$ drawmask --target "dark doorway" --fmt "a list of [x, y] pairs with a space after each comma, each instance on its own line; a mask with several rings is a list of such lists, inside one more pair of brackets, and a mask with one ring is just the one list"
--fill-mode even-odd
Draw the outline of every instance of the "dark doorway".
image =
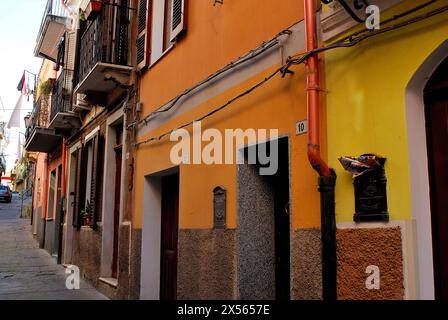
[[58, 263], [60, 263], [60, 258], [61, 254], [60, 251], [61, 247], [62, 229], [63, 222], [62, 205], [62, 165], [59, 165], [57, 173], [57, 184], [56, 201], [55, 224], [54, 254], [57, 254], [58, 258]]
[[288, 139], [281, 139], [279, 142], [279, 161], [277, 173], [272, 177], [272, 181], [274, 193], [274, 206], [275, 228], [275, 245], [276, 267], [276, 300], [290, 300], [290, 193], [289, 170], [289, 158]]
[[432, 230], [433, 243], [435, 295], [437, 299], [448, 299], [448, 188], [448, 98], [448, 59], [446, 59], [432, 76], [425, 90], [425, 107], [427, 132], [430, 187]]
[[114, 218], [113, 249], [112, 272], [112, 278], [118, 279], [118, 271], [119, 237], [120, 216], [121, 194], [121, 184], [122, 162], [122, 158], [123, 150], [122, 145], [118, 145], [120, 146], [115, 147], [115, 186], [114, 209]]
[[271, 152], [277, 152], [270, 148], [270, 143], [247, 148], [245, 152], [246, 164], [238, 166], [238, 298], [245, 300], [290, 300], [290, 191], [289, 168], [289, 142], [288, 138], [277, 139], [278, 153], [278, 170], [272, 175], [260, 175], [261, 162], [258, 155], [256, 164], [249, 163], [250, 153], [261, 147], [267, 150], [267, 154], [272, 156]]
[[177, 273], [178, 251], [178, 239], [179, 217], [179, 174], [167, 176], [162, 178], [162, 201], [161, 212], [162, 216], [161, 223], [161, 259], [160, 300], [176, 300], [177, 296]]

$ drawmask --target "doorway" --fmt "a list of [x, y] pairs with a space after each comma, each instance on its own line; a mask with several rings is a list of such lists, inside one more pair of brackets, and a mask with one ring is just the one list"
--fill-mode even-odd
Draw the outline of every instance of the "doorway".
[[448, 299], [448, 254], [448, 211], [448, 148], [447, 144], [448, 138], [448, 57], [442, 63], [431, 77], [425, 89], [425, 108], [427, 139], [428, 159], [430, 190], [431, 217], [432, 225], [433, 256], [434, 276], [434, 286], [436, 299]]
[[62, 237], [63, 228], [62, 230], [64, 216], [62, 210], [62, 164], [58, 166], [57, 173], [57, 187], [56, 191], [55, 224], [55, 229], [54, 250], [54, 254], [56, 254], [58, 263], [61, 263], [61, 243], [60, 241]]
[[115, 146], [115, 185], [114, 208], [113, 236], [113, 246], [112, 269], [112, 278], [117, 279], [118, 277], [118, 262], [119, 240], [120, 212], [121, 196], [121, 186], [122, 160], [123, 148], [122, 144]]
[[173, 300], [177, 299], [177, 275], [178, 253], [179, 213], [179, 205], [180, 175], [178, 166], [166, 170], [149, 175], [145, 178], [144, 193], [142, 237], [141, 260], [140, 298], [143, 300]]
[[[238, 258], [238, 298], [246, 300], [290, 300], [290, 185], [289, 154], [289, 138], [282, 138], [268, 143], [250, 147], [244, 150], [246, 164], [238, 166]], [[260, 175], [261, 162], [257, 158], [257, 164], [249, 164], [247, 156], [252, 148], [257, 149], [261, 147], [270, 154], [277, 151], [271, 146], [277, 143], [278, 157], [278, 169], [275, 174], [266, 176]]]
[[168, 176], [162, 178], [162, 192], [161, 215], [161, 255], [160, 259], [161, 263], [160, 282], [160, 300], [176, 300], [177, 294], [177, 275], [178, 253], [178, 240], [179, 218], [179, 174]]
[[69, 174], [67, 206], [67, 212], [65, 220], [66, 230], [65, 238], [64, 240], [65, 244], [64, 253], [64, 263], [69, 265], [72, 261], [73, 239], [74, 224], [73, 223], [77, 211], [76, 198], [76, 190], [78, 183], [78, 167], [80, 150], [80, 146], [78, 145], [73, 148], [70, 151]]

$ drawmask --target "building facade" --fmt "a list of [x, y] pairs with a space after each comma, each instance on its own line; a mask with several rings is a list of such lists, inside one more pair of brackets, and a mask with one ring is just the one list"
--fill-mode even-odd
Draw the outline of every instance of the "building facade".
[[37, 96], [27, 150], [37, 153], [34, 195], [34, 231], [41, 240], [41, 246], [58, 256], [60, 263], [79, 265], [83, 277], [113, 299], [429, 299], [445, 297], [447, 267], [441, 253], [446, 244], [443, 212], [445, 157], [442, 132], [446, 104], [447, 10], [445, 1], [411, 1], [387, 0], [371, 1], [376, 7], [357, 6], [354, 1], [266, 0], [225, 1], [157, 0], [63, 1], [49, 0], [39, 35], [35, 54], [45, 59], [39, 77], [42, 88]]
[[[445, 247], [445, 223], [439, 215], [444, 205], [436, 201], [435, 194], [441, 195], [443, 183], [434, 180], [434, 166], [443, 163], [436, 145], [444, 146], [445, 142], [435, 139], [431, 121], [435, 116], [430, 109], [447, 100], [440, 92], [446, 90], [447, 39], [448, 35], [446, 1], [378, 1], [381, 11], [381, 29], [384, 33], [367, 39], [352, 48], [344, 48], [325, 52], [325, 63], [328, 134], [328, 160], [331, 167], [335, 168], [338, 178], [336, 190], [336, 215], [338, 230], [338, 291], [341, 298], [356, 299], [430, 299], [446, 297], [446, 268], [439, 251]], [[357, 212], [353, 177], [338, 163], [338, 158], [345, 156], [358, 156], [367, 153], [374, 153], [386, 158], [385, 171], [387, 182], [387, 210], [389, 222], [379, 221], [354, 223], [353, 213]], [[341, 16], [342, 7], [324, 12], [322, 19], [323, 40], [325, 44], [333, 43], [356, 31], [356, 27]], [[381, 290], [367, 290], [360, 279], [364, 279], [367, 265], [376, 265], [384, 275], [381, 279]], [[357, 278], [357, 285], [344, 279]], [[398, 27], [408, 21], [413, 22], [405, 27]], [[385, 23], [394, 16], [402, 17]]]

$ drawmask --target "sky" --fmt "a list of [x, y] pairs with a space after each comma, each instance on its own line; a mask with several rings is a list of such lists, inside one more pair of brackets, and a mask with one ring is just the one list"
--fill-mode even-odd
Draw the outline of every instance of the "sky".
[[[39, 58], [35, 58], [33, 54], [37, 36], [39, 30], [47, 0], [0, 0], [2, 15], [0, 18], [0, 97], [3, 102], [4, 110], [0, 103], [0, 121], [8, 122], [12, 112], [20, 96], [20, 92], [16, 89], [25, 69], [37, 74], [43, 61]], [[6, 157], [7, 165], [7, 174], [11, 170], [17, 157], [18, 143], [20, 134], [18, 130], [23, 132], [24, 128], [20, 129], [15, 129], [10, 131], [10, 140], [8, 148], [4, 152]], [[30, 99], [30, 103], [26, 104], [24, 109], [32, 110], [32, 99]], [[24, 115], [28, 114], [27, 110], [23, 110]], [[23, 144], [23, 136], [21, 139]]]

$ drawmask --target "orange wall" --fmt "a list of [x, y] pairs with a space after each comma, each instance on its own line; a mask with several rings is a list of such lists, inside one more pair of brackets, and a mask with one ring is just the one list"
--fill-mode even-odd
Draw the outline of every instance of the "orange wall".
[[[35, 179], [34, 200], [35, 198], [34, 207], [35, 209], [39, 208], [46, 208], [47, 192], [47, 155], [44, 153], [39, 153], [37, 156], [36, 170]], [[46, 209], [42, 210], [42, 218], [45, 218], [46, 214]]]
[[188, 29], [185, 35], [167, 55], [157, 62], [150, 70], [143, 74], [141, 82], [141, 100], [144, 110], [144, 115], [166, 103], [189, 87], [194, 85], [235, 59], [251, 50], [267, 40], [273, 37], [280, 31], [287, 28], [303, 19], [303, 1], [297, 0], [236, 0], [224, 1], [223, 5], [213, 6], [214, 0], [188, 0]]
[[[34, 206], [35, 210], [40, 207], [42, 208], [42, 218], [53, 218], [53, 215], [48, 216], [47, 211], [48, 206], [49, 184], [49, 179], [51, 171], [58, 168], [58, 166], [62, 164], [62, 159], [63, 158], [59, 157], [51, 162], [48, 166], [47, 162], [48, 155], [44, 153], [39, 153], [37, 157], [35, 180], [34, 199], [35, 199]], [[55, 196], [57, 190], [55, 188]], [[54, 205], [56, 205], [56, 201], [55, 199]], [[40, 184], [38, 182], [40, 178]], [[57, 178], [55, 182], [57, 183]]]
[[47, 218], [55, 218], [56, 216], [55, 211], [56, 213], [57, 201], [57, 194], [58, 174], [58, 168], [62, 163], [62, 156], [59, 157], [55, 159], [49, 164], [47, 174], [47, 198], [49, 195], [49, 191], [50, 187], [49, 182], [50, 184], [50, 173], [54, 170], [56, 170], [56, 175], [54, 183], [55, 183], [54, 188], [53, 210], [53, 212], [48, 212], [49, 203], [48, 202], [49, 198], [47, 201]]
[[[143, 116], [164, 104], [189, 87], [196, 84], [231, 61], [255, 48], [263, 42], [269, 40], [279, 32], [302, 20], [303, 16], [303, 1], [295, 0], [254, 0], [224, 1], [224, 5], [213, 7], [213, 1], [193, 1], [189, 0], [188, 32], [178, 45], [143, 75], [141, 81], [141, 100], [143, 104]], [[296, 74], [283, 78], [277, 76], [264, 86], [203, 122], [203, 129], [216, 128], [222, 132], [226, 129], [279, 129], [280, 136], [290, 136], [290, 160], [292, 223], [294, 228], [318, 228], [320, 224], [319, 197], [317, 186], [317, 175], [308, 163], [306, 135], [295, 136], [295, 123], [306, 118], [306, 80], [305, 69], [302, 65], [292, 67]], [[237, 208], [237, 174], [235, 165], [181, 165], [180, 170], [180, 228], [211, 228], [213, 224], [213, 189], [217, 186], [224, 186], [227, 190], [228, 203], [227, 212], [228, 227], [235, 228]], [[135, 209], [132, 226], [142, 228], [145, 176], [165, 170], [174, 166], [170, 160], [170, 150], [173, 145], [168, 138], [161, 142], [140, 146], [135, 153]], [[164, 133], [207, 113], [243, 92], [264, 78], [279, 66], [280, 59], [267, 69], [260, 67], [257, 75], [237, 83], [233, 87], [169, 121], [154, 131], [138, 137], [138, 141]], [[322, 136], [325, 140], [325, 110], [322, 110]], [[323, 156], [326, 157], [326, 142], [322, 141]]]
[[[307, 135], [295, 136], [295, 123], [299, 120], [306, 118], [306, 102], [305, 71], [303, 66], [295, 67], [296, 75], [282, 79], [279, 75], [261, 89], [246, 97], [229, 108], [204, 121], [202, 130], [213, 127], [219, 130], [240, 128], [244, 130], [248, 128], [278, 128], [280, 136], [288, 135], [291, 139], [290, 151], [292, 219], [293, 228], [316, 228], [320, 226], [319, 195], [317, 188], [317, 175], [307, 161]], [[213, 224], [213, 197], [212, 190], [217, 186], [224, 186], [227, 190], [228, 200], [227, 215], [228, 227], [236, 228], [237, 192], [237, 174], [235, 165], [181, 165], [180, 170], [180, 228], [210, 228]], [[174, 167], [170, 160], [170, 149], [175, 144], [166, 139], [160, 142], [141, 146], [136, 153], [135, 180], [135, 206], [134, 227], [141, 227], [142, 221], [144, 195], [143, 190], [145, 176]], [[273, 71], [270, 69], [214, 98], [139, 139], [140, 141], [147, 137], [156, 136], [208, 112], [253, 85]]]

